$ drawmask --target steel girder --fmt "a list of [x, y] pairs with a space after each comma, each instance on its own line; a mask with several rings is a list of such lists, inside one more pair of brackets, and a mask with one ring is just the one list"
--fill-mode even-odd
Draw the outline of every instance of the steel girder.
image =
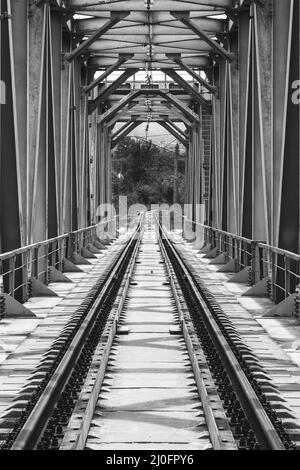
[[204, 42], [210, 46], [212, 51], [227, 61], [231, 62], [233, 59], [233, 55], [226, 50], [217, 42], [208, 35], [203, 29], [198, 26], [194, 20], [190, 18], [190, 14], [187, 12], [177, 12], [175, 11], [170, 14], [180, 21], [188, 28], [201, 38]]
[[169, 122], [163, 121], [164, 120], [159, 120], [156, 122], [165, 129], [172, 135], [182, 144], [187, 148], [188, 148], [188, 144], [187, 140], [183, 137], [181, 133], [179, 133], [177, 129], [175, 129], [173, 125]]
[[128, 60], [133, 57], [133, 54], [119, 54], [119, 58], [116, 62], [116, 63], [109, 67], [95, 80], [90, 84], [84, 88], [84, 92], [86, 93], [90, 93], [95, 87], [101, 85], [113, 72], [117, 70]]
[[[62, 12], [51, 8], [50, 4], [33, 5], [28, 1], [21, 0], [1, 2], [2, 11], [9, 12], [8, 18], [1, 21], [1, 45], [5, 44], [6, 50], [1, 49], [1, 77], [6, 89], [6, 103], [1, 105], [1, 114], [6, 117], [1, 119], [1, 199], [4, 203], [1, 218], [6, 220], [1, 229], [2, 250], [43, 240], [72, 229], [89, 225], [89, 201], [86, 197], [89, 180], [88, 126], [87, 101], [81, 94], [81, 85], [86, 85], [87, 76], [85, 67], [77, 60], [73, 61], [72, 65], [62, 64], [62, 55], [72, 49], [72, 35], [62, 29]], [[10, 168], [4, 168], [9, 163]]]
[[[211, 65], [210, 55], [219, 45], [211, 39], [218, 33], [224, 33], [224, 22], [214, 15], [225, 13], [226, 9], [232, 6], [232, 0], [221, 0], [217, 2], [207, 1], [200, 4], [194, 2], [158, 0], [153, 1], [148, 12], [143, 0], [130, 0], [126, 2], [112, 2], [104, 4], [88, 4], [82, 0], [81, 2], [73, 1], [68, 2], [68, 6], [71, 10], [90, 15], [90, 18], [76, 20], [76, 32], [79, 37], [84, 37], [86, 41], [91, 40], [87, 52], [91, 54], [91, 63], [97, 66], [111, 66], [115, 61], [117, 53], [134, 53], [134, 57], [126, 63], [126, 67], [136, 67], [143, 68], [146, 62], [151, 62], [153, 68], [171, 67], [173, 63], [165, 54], [175, 52], [181, 53], [183, 62], [194, 67]], [[94, 35], [106, 26], [112, 11], [117, 15], [122, 12], [129, 15], [111, 28], [98, 40], [94, 40]], [[172, 11], [177, 11], [180, 16], [188, 12], [194, 26], [201, 31], [205, 31], [202, 38], [188, 26], [182, 24], [180, 20], [174, 19], [171, 14]], [[149, 51], [144, 45], [149, 45]]]
[[176, 82], [180, 85], [193, 97], [195, 101], [204, 106], [210, 110], [211, 108], [211, 104], [194, 88], [183, 79], [175, 70], [171, 69], [164, 69], [164, 73], [169, 76]]
[[133, 121], [129, 123], [129, 124], [118, 136], [114, 136], [112, 140], [112, 144], [111, 147], [112, 149], [120, 142], [129, 134], [141, 124], [142, 123], [135, 121]]
[[288, 0], [284, 3], [279, 0], [273, 0], [263, 4], [253, 3], [238, 12], [238, 28], [233, 28], [228, 37], [226, 48], [236, 54], [237, 60], [230, 66], [222, 62], [214, 68], [213, 77], [214, 83], [219, 89], [219, 97], [213, 97], [213, 173], [213, 225], [255, 239], [263, 240], [272, 245], [280, 246], [291, 251], [299, 252], [299, 162], [295, 155], [299, 153], [299, 125], [300, 121], [299, 108], [299, 27], [300, 21], [299, 2]]
[[[110, 160], [111, 146], [109, 130], [117, 120], [137, 118], [137, 123], [146, 118], [145, 107], [138, 98], [145, 97], [159, 101], [153, 105], [155, 120], [165, 113], [172, 121], [177, 116], [190, 130], [187, 181], [187, 202], [199, 203], [205, 201], [210, 224], [295, 251], [299, 251], [299, 121], [299, 2], [291, 0], [271, 0], [267, 2], [244, 2], [239, 9], [235, 1], [225, 0], [191, 2], [168, 0], [154, 0], [150, 13], [152, 33], [147, 29], [147, 12], [143, 0], [87, 5], [86, 0], [70, 0], [65, 11], [51, 7], [51, 2], [32, 3], [26, 0], [2, 0], [1, 39], [1, 169], [1, 222], [1, 243], [4, 250], [87, 225], [95, 219], [97, 205], [111, 197], [110, 176]], [[198, 96], [187, 86], [181, 95], [165, 90], [135, 90], [124, 96], [128, 88], [112, 86], [101, 95], [97, 89], [113, 70], [145, 69], [145, 63], [158, 70], [176, 68], [174, 78], [178, 79], [178, 70], [184, 70], [213, 94], [211, 116], [206, 110]], [[75, 12], [91, 16], [80, 20], [69, 20]], [[204, 84], [199, 78], [199, 71], [203, 66], [208, 79]], [[216, 17], [228, 10], [229, 22]], [[93, 113], [88, 114], [89, 102], [96, 99]], [[96, 70], [102, 70], [102, 76], [95, 82], [93, 75]], [[111, 11], [120, 22], [111, 24]], [[169, 15], [174, 10], [179, 20]], [[63, 18], [63, 13], [68, 15], [68, 23]], [[119, 54], [126, 54], [126, 63]]]
[[87, 49], [97, 40], [106, 33], [110, 30], [122, 20], [128, 16], [130, 12], [111, 12], [111, 18], [102, 25], [92, 34], [79, 45], [78, 45], [76, 49], [71, 51], [70, 53], [66, 53], [65, 58], [70, 62], [74, 61], [77, 58], [84, 54]]
[[210, 84], [205, 80], [190, 67], [188, 65], [184, 64], [182, 60], [181, 59], [181, 54], [167, 53], [166, 56], [171, 59], [174, 63], [178, 64], [181, 69], [186, 71], [190, 75], [199, 83], [211, 93], [215, 94], [217, 91], [216, 87], [215, 87]]
[[116, 115], [116, 113], [123, 109], [126, 106], [137, 98], [142, 95], [149, 96], [160, 96], [165, 99], [174, 106], [189, 119], [198, 122], [199, 120], [198, 116], [190, 109], [186, 106], [179, 100], [169, 92], [162, 90], [150, 88], [149, 89], [135, 90], [132, 91], [121, 100], [113, 107], [107, 111], [99, 118], [99, 122], [102, 123], [107, 122]]
[[110, 85], [102, 90], [100, 92], [97, 97], [93, 101], [89, 103], [89, 113], [92, 113], [97, 107], [100, 104], [106, 101], [111, 94], [122, 84], [129, 78], [133, 75], [138, 72], [139, 69], [126, 69], [125, 72]]

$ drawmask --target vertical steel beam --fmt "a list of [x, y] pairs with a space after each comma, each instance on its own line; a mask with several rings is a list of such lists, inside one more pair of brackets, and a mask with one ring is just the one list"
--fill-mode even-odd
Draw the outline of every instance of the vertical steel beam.
[[240, 12], [239, 19], [239, 113], [239, 191], [238, 195], [239, 205], [239, 227], [238, 234], [248, 236], [251, 238], [252, 234], [252, 60], [252, 21], [249, 10]]
[[[16, 138], [14, 114], [14, 103], [13, 66], [11, 23], [12, 19], [7, 17], [1, 20], [0, 57], [1, 61], [0, 69], [1, 73], [0, 81], [5, 84], [5, 103], [0, 105], [0, 110], [1, 114], [0, 121], [1, 128], [0, 133], [0, 217], [0, 250], [5, 252], [12, 250], [20, 246], [21, 242], [18, 187]], [[8, 7], [7, 0], [1, 0], [1, 15], [8, 12]]]
[[31, 85], [29, 88], [29, 93], [33, 98], [29, 112], [30, 118], [29, 124], [30, 128], [28, 161], [30, 159], [29, 170], [28, 189], [29, 195], [28, 208], [30, 225], [30, 234], [31, 242], [37, 242], [47, 238], [48, 225], [47, 222], [47, 165], [47, 122], [46, 118], [47, 104], [48, 97], [46, 91], [48, 66], [47, 61], [48, 53], [47, 49], [48, 21], [48, 5], [44, 5], [41, 9], [33, 8], [29, 26], [30, 38], [30, 44], [29, 49], [32, 54], [32, 65], [29, 72]]
[[[228, 220], [227, 222], [228, 230], [233, 233], [237, 233], [239, 224], [238, 196], [239, 188], [239, 160], [238, 156], [239, 146], [237, 128], [238, 130], [238, 120], [239, 104], [238, 100], [239, 96], [239, 82], [238, 61], [234, 61], [231, 67], [228, 67], [228, 99], [227, 104], [228, 108], [227, 113], [227, 143], [228, 165]], [[239, 47], [238, 46], [238, 36], [236, 32], [229, 34], [228, 41], [228, 49], [234, 53], [234, 57], [238, 58]]]
[[[52, 225], [56, 224], [56, 230], [57, 234], [63, 233], [62, 212], [62, 189], [63, 187], [62, 174], [61, 141], [62, 137], [62, 111], [61, 107], [62, 99], [62, 62], [61, 58], [62, 50], [62, 37], [61, 14], [59, 11], [49, 11], [49, 21], [50, 73], [51, 85], [50, 89], [51, 93], [50, 97], [52, 112], [49, 116], [49, 122], [52, 128], [53, 150], [53, 156], [52, 167], [56, 173], [52, 176], [52, 180], [54, 177], [56, 190], [54, 194], [53, 187], [51, 189], [53, 195], [49, 195], [49, 202], [52, 206], [53, 210], [53, 216], [56, 220], [52, 220]], [[53, 206], [55, 202], [56, 207]]]
[[[224, 220], [224, 214], [226, 213], [227, 197], [227, 191], [224, 190], [224, 185], [227, 182], [226, 165], [225, 159], [227, 155], [227, 96], [228, 88], [227, 84], [228, 78], [227, 62], [221, 61], [216, 67], [214, 71], [214, 82], [219, 90], [219, 95], [214, 97], [213, 98], [213, 107], [214, 109], [213, 118], [214, 151], [213, 149], [214, 167], [215, 171], [214, 176], [214, 191], [215, 223], [217, 228], [222, 228], [228, 222]], [[226, 196], [224, 200], [224, 195]]]
[[279, 228], [278, 243], [280, 247], [293, 252], [299, 252], [299, 173], [300, 167], [299, 163], [300, 145], [299, 131], [300, 129], [300, 106], [299, 99], [295, 100], [293, 96], [295, 84], [299, 86], [300, 68], [300, 62], [299, 58], [300, 48], [300, 34], [299, 30], [300, 20], [300, 10], [298, 1], [293, 1], [293, 9], [292, 20], [290, 24], [290, 48], [288, 68], [287, 96], [286, 119], [284, 133], [284, 145], [281, 188], [282, 186]]
[[[71, 141], [70, 134], [71, 136], [71, 115], [70, 111], [72, 99], [72, 67], [68, 62], [63, 62], [62, 66], [61, 83], [61, 145], [60, 150], [61, 160], [61, 170], [62, 190], [61, 194], [62, 200], [62, 205], [61, 218], [60, 222], [64, 232], [71, 231], [72, 227], [71, 218], [71, 167], [70, 163]], [[62, 42], [62, 53], [71, 49], [71, 38], [67, 35], [63, 35]]]
[[293, 14], [294, 0], [286, 0], [284, 4], [278, 0], [273, 0], [273, 104], [273, 203], [272, 207], [273, 213], [273, 243], [278, 246], [280, 239], [280, 217], [282, 205], [284, 160], [286, 135], [287, 115], [287, 111], [292, 92], [289, 88], [290, 84], [289, 80], [292, 37]]
[[[57, 176], [57, 166], [58, 160], [56, 151], [58, 141], [56, 131], [57, 103], [59, 99], [57, 83], [60, 77], [56, 72], [56, 62], [54, 60], [61, 49], [61, 42], [54, 44], [54, 39], [51, 33], [52, 25], [53, 13], [49, 7], [48, 12], [47, 54], [47, 99], [46, 113], [47, 139], [46, 143], [47, 153], [47, 203], [46, 214], [48, 225], [47, 238], [55, 238], [58, 234], [58, 216], [57, 212], [58, 200], [58, 194], [57, 187], [58, 183]], [[60, 27], [60, 21], [56, 30], [59, 39]]]
[[270, 7], [267, 3], [263, 6], [253, 5], [253, 38], [252, 42], [253, 70], [253, 184], [253, 230], [252, 234], [254, 239], [264, 240], [270, 243], [271, 225], [271, 216], [272, 158], [272, 49], [272, 20], [269, 9]]
[[10, 44], [11, 70], [12, 90], [13, 102], [12, 100], [15, 132], [15, 142], [17, 171], [18, 189], [20, 220], [21, 244], [26, 243], [28, 230], [27, 227], [26, 210], [27, 200], [26, 186], [27, 170], [26, 153], [27, 141], [27, 121], [26, 117], [27, 111], [27, 102], [26, 95], [28, 83], [27, 82], [27, 3], [20, 0], [13, 1], [7, 0], [7, 12], [10, 19], [5, 20], [9, 28]]
[[112, 152], [112, 144], [110, 132], [108, 126], [106, 126], [106, 130], [107, 148], [107, 203], [110, 204], [112, 203]]

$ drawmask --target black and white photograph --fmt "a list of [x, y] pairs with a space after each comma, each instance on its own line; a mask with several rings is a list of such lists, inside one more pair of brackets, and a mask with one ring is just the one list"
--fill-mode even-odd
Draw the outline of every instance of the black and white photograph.
[[131, 468], [198, 467], [220, 451], [232, 456], [261, 456], [265, 451], [300, 451], [300, 0], [0, 0], [0, 457], [15, 451], [44, 451], [60, 456], [62, 451], [93, 452], [102, 468]]

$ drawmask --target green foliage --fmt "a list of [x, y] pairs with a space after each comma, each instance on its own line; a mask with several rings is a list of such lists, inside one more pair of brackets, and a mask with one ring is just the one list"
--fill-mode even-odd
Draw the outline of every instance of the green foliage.
[[[117, 207], [119, 195], [127, 196], [129, 205], [140, 203], [149, 207], [153, 204], [159, 204], [166, 203], [171, 205], [174, 201], [174, 184], [176, 179], [177, 193], [177, 203], [183, 204], [184, 197], [185, 175], [184, 177], [185, 166], [183, 161], [184, 156], [180, 154], [178, 145], [174, 153], [163, 149], [155, 145], [150, 141], [141, 141], [126, 137], [119, 145], [115, 153], [113, 163], [113, 202]], [[178, 162], [178, 169], [176, 172], [174, 166], [175, 154]]]

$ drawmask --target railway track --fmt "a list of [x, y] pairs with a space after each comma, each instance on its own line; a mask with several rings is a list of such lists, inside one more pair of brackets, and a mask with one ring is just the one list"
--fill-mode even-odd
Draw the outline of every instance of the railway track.
[[2, 449], [23, 450], [27, 449], [54, 450], [154, 449], [275, 450], [294, 449], [294, 445], [267, 397], [268, 387], [260, 381], [258, 374], [260, 367], [250, 350], [245, 345], [226, 316], [217, 311], [207, 292], [198, 285], [154, 214], [145, 214], [115, 265], [97, 284], [52, 347], [39, 374], [35, 372], [31, 381], [38, 386], [26, 405], [11, 421], [10, 431], [2, 439]]

